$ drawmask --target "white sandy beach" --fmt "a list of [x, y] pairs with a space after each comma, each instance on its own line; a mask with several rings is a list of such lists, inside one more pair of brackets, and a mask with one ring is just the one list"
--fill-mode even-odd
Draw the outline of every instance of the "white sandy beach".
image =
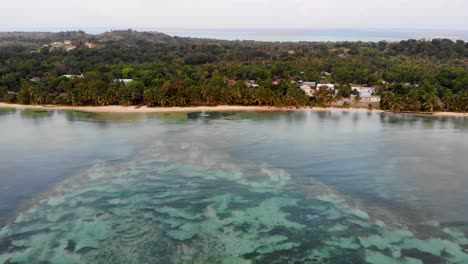
[[[301, 107], [303, 108], [285, 107], [253, 106], [223, 105], [215, 106], [172, 107], [158, 107], [150, 108], [145, 106], [138, 108], [134, 106], [121, 106], [117, 105], [105, 106], [69, 106], [47, 105], [28, 105], [14, 104], [0, 103], [0, 108], [30, 109], [41, 110], [68, 110], [99, 113], [159, 113], [182, 112], [202, 112], [207, 111], [216, 112], [239, 111], [320, 111], [345, 111], [349, 112], [356, 111], [362, 111], [366, 112], [371, 111], [365, 108], [343, 108], [331, 107], [327, 108], [313, 107]], [[442, 112], [436, 112], [431, 114], [423, 114], [429, 116], [465, 117], [468, 117], [468, 113]], [[371, 112], [377, 112], [381, 113], [386, 111], [375, 109]]]
[[118, 105], [102, 106], [69, 106], [47, 105], [30, 105], [12, 104], [0, 103], [0, 108], [32, 109], [39, 110], [69, 110], [100, 113], [154, 113], [177, 112], [199, 112], [210, 111], [214, 112], [231, 111], [276, 111], [299, 110], [294, 108], [281, 108], [262, 106], [236, 106], [232, 105], [210, 106], [177, 107], [149, 107], [143, 106], [139, 108], [135, 106], [122, 106]]

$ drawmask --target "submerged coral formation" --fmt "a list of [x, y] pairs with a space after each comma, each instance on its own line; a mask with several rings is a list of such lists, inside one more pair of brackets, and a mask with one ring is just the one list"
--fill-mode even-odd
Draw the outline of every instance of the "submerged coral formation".
[[442, 236], [422, 238], [410, 230], [390, 228], [381, 220], [375, 219], [362, 209], [351, 205], [345, 198], [322, 184], [311, 180], [306, 184], [302, 181], [298, 184], [286, 171], [268, 166], [236, 161], [195, 144], [185, 143], [169, 145], [160, 142], [137, 154], [135, 159], [118, 165], [99, 163], [58, 185], [28, 210], [21, 213], [0, 231], [0, 264], [21, 263], [226, 263], [345, 263], [386, 263], [419, 264], [425, 257], [441, 263], [468, 263], [467, 240], [464, 234], [453, 229], [434, 227]]

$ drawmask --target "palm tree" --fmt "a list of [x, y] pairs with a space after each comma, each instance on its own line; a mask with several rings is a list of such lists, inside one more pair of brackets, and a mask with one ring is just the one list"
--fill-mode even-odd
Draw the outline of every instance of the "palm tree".
[[393, 100], [389, 102], [389, 110], [396, 113], [401, 112], [404, 108], [404, 103], [403, 99], [401, 95], [395, 95], [393, 98]]
[[443, 94], [441, 99], [444, 109], [445, 110], [447, 111], [451, 109], [453, 100], [453, 95], [451, 90], [447, 89], [446, 89]]
[[412, 112], [420, 111], [421, 109], [421, 104], [417, 97], [414, 97], [410, 95], [407, 95], [403, 96], [403, 109], [407, 111], [414, 111]]
[[424, 102], [423, 105], [427, 110], [428, 108], [430, 112], [434, 112], [434, 107], [437, 106], [438, 102], [438, 98], [433, 94], [427, 93], [423, 95]]
[[357, 104], [359, 103], [361, 99], [360, 94], [361, 93], [357, 93], [354, 98], [354, 103]]
[[395, 98], [395, 94], [392, 92], [385, 92], [382, 94], [381, 103], [381, 108], [389, 110], [390, 108], [390, 106], [393, 102]]

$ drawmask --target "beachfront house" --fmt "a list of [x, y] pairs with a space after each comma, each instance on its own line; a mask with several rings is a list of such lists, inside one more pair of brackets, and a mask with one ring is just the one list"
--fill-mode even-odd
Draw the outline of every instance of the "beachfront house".
[[[363, 102], [369, 102], [371, 101], [371, 97], [372, 97], [371, 93], [363, 92], [359, 95], [360, 97], [360, 101]], [[354, 95], [351, 96], [355, 97]]]
[[[360, 100], [358, 101], [365, 102], [380, 102], [381, 98], [380, 96], [373, 95], [370, 93], [364, 92], [366, 93], [360, 93], [359, 98], [360, 96]], [[355, 98], [357, 96], [352, 94], [351, 97], [351, 99]]]
[[375, 88], [373, 87], [366, 87], [362, 86], [352, 85], [351, 88], [352, 91], [358, 91], [361, 96], [361, 99], [363, 94], [373, 94], [375, 92]]
[[355, 85], [357, 86], [351, 86], [352, 91], [358, 91], [360, 97], [360, 101], [365, 102], [380, 102], [381, 98], [380, 96], [374, 95], [375, 91], [379, 88], [377, 86], [369, 87], [359, 86]]
[[300, 89], [304, 91], [307, 96], [312, 97], [313, 95], [316, 84], [315, 82], [302, 82], [300, 86]]
[[301, 85], [300, 88], [307, 96], [312, 97], [314, 92], [313, 88], [311, 86], [307, 85]]

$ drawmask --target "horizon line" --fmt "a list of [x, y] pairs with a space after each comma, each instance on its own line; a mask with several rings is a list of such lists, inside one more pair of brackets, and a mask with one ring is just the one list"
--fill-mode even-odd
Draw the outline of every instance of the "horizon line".
[[147, 31], [170, 30], [314, 30], [318, 31], [335, 30], [348, 30], [371, 31], [391, 31], [410, 32], [415, 30], [422, 31], [449, 31], [468, 32], [468, 29], [446, 28], [424, 28], [420, 27], [410, 28], [386, 27], [309, 27], [257, 27], [259, 28], [251, 27], [147, 27], [143, 26], [133, 27], [101, 27], [97, 26], [89, 27], [88, 26], [76, 27], [24, 27], [0, 28], [0, 32], [39, 32], [39, 30], [50, 30], [45, 32], [50, 32], [59, 30], [62, 31], [77, 31], [96, 30], [115, 31], [128, 30], [130, 29], [138, 31]]

